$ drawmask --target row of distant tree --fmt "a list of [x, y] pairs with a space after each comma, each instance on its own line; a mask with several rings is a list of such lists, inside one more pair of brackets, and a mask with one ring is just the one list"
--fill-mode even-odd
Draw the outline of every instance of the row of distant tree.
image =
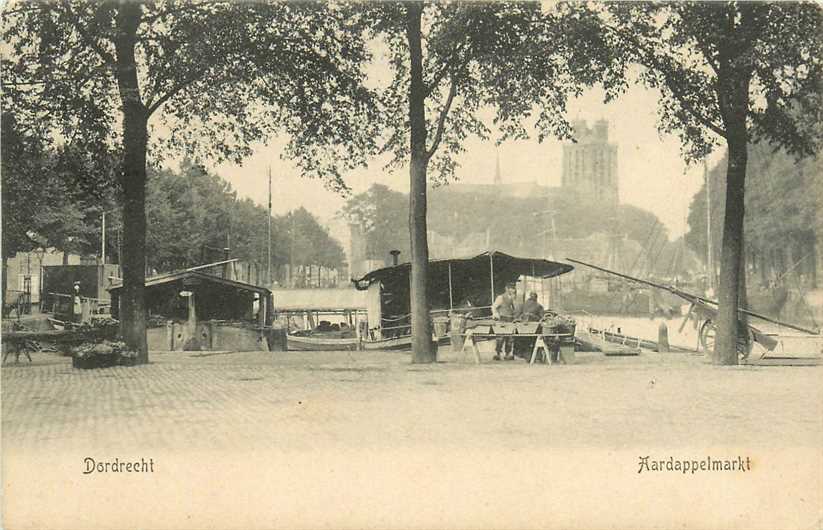
[[[256, 204], [249, 198], [241, 199], [226, 181], [195, 164], [184, 162], [179, 172], [168, 170], [152, 171], [149, 176], [147, 200], [147, 255], [158, 270], [173, 270], [220, 259], [224, 248], [228, 247], [231, 257], [258, 264], [259, 270], [265, 270], [268, 258], [267, 229], [268, 214], [267, 208]], [[273, 267], [280, 271], [285, 264], [296, 267], [311, 266], [341, 270], [345, 265], [345, 256], [341, 245], [311, 213], [301, 207], [285, 214], [272, 216], [271, 255]], [[272, 274], [276, 280], [282, 274]]]
[[[11, 113], [2, 116], [2, 184], [3, 258], [9, 258], [18, 252], [42, 248], [53, 248], [65, 254], [99, 255], [101, 250], [103, 213], [106, 213], [106, 252], [111, 262], [119, 261], [122, 241], [121, 196], [115, 180], [106, 176], [116, 171], [114, 156], [94, 160], [80, 146], [65, 144], [57, 148], [47, 148], [22, 132]], [[150, 168], [147, 189], [146, 207], [147, 227], [146, 268], [161, 272], [188, 267], [221, 259], [227, 247], [231, 256], [257, 265], [260, 271], [266, 271], [268, 257], [267, 232], [267, 209], [248, 199], [240, 199], [225, 180], [188, 161], [184, 161], [179, 171]], [[283, 265], [323, 267], [327, 269], [342, 269], [346, 263], [343, 249], [313, 215], [302, 207], [272, 218], [271, 256], [274, 270], [282, 273]]]
[[[790, 280], [802, 275], [808, 283], [816, 282], [816, 265], [819, 254], [818, 242], [823, 230], [823, 216], [819, 213], [823, 205], [823, 160], [820, 156], [800, 160], [766, 143], [750, 145], [745, 200], [745, 257], [748, 269], [760, 284], [765, 285], [790, 275]], [[723, 222], [725, 211], [726, 157], [708, 172], [711, 202], [711, 224], [713, 259], [715, 266], [719, 263]], [[705, 262], [707, 258], [707, 196], [705, 182], [691, 203], [688, 220], [689, 230], [686, 236], [687, 243]]]
[[18, 252], [44, 248], [53, 248], [65, 253], [94, 254], [100, 249], [100, 229], [102, 213], [115, 206], [115, 193], [111, 183], [111, 159], [96, 156], [78, 143], [66, 143], [57, 147], [47, 146], [38, 135], [30, 134], [30, 130], [19, 122], [16, 115], [5, 111], [0, 119], [2, 125], [1, 148], [2, 160], [2, 254], [4, 261]]
[[[663, 275], [683, 271], [679, 267], [685, 263], [677, 248], [682, 241], [670, 241], [665, 227], [654, 214], [631, 205], [622, 204], [613, 208], [587, 203], [574, 196], [540, 197], [514, 197], [497, 194], [462, 191], [441, 187], [429, 191], [428, 229], [457, 243], [479, 233], [488, 233], [490, 248], [536, 257], [549, 250], [553, 239], [582, 239], [601, 233], [635, 241], [652, 260], [653, 271]], [[372, 259], [387, 259], [390, 250], [397, 249], [406, 257], [410, 251], [408, 224], [408, 195], [391, 189], [381, 184], [373, 184], [370, 189], [349, 199], [340, 213], [345, 219], [361, 226], [365, 240], [367, 258]], [[623, 270], [629, 274], [637, 271]]]

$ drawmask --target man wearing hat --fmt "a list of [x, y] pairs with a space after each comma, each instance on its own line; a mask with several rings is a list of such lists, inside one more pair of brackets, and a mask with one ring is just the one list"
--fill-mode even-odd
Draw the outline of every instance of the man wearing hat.
[[538, 296], [536, 292], [531, 292], [529, 295], [522, 308], [521, 319], [526, 322], [536, 322], [542, 320], [544, 313], [544, 308], [538, 301]]

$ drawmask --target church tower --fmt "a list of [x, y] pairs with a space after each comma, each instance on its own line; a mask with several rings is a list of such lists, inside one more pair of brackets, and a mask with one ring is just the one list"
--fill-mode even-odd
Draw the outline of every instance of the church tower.
[[617, 145], [609, 142], [608, 134], [609, 122], [603, 119], [596, 121], [590, 129], [584, 120], [577, 120], [572, 123], [576, 143], [566, 143], [563, 148], [562, 188], [576, 192], [583, 199], [595, 203], [613, 206], [618, 205]]

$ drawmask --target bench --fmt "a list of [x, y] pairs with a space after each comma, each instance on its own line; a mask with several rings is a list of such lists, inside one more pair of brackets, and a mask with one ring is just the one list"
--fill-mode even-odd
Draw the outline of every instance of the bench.
[[459, 335], [465, 338], [461, 350], [464, 360], [467, 347], [470, 347], [474, 355], [475, 365], [480, 363], [479, 351], [475, 340], [480, 337], [494, 338], [503, 337], [523, 337], [536, 338], [530, 358], [530, 364], [534, 364], [539, 354], [544, 363], [553, 364], [551, 352], [546, 340], [548, 338], [559, 346], [557, 362], [568, 363], [574, 361], [574, 335], [570, 333], [547, 333], [543, 334], [531, 333], [502, 333], [486, 332], [477, 332], [472, 327], [464, 333]]

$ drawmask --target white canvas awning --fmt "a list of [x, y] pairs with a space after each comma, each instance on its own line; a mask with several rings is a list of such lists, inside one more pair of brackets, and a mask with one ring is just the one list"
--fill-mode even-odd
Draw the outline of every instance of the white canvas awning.
[[344, 289], [277, 289], [273, 290], [275, 312], [290, 311], [317, 311], [366, 310], [367, 293], [352, 288]]

